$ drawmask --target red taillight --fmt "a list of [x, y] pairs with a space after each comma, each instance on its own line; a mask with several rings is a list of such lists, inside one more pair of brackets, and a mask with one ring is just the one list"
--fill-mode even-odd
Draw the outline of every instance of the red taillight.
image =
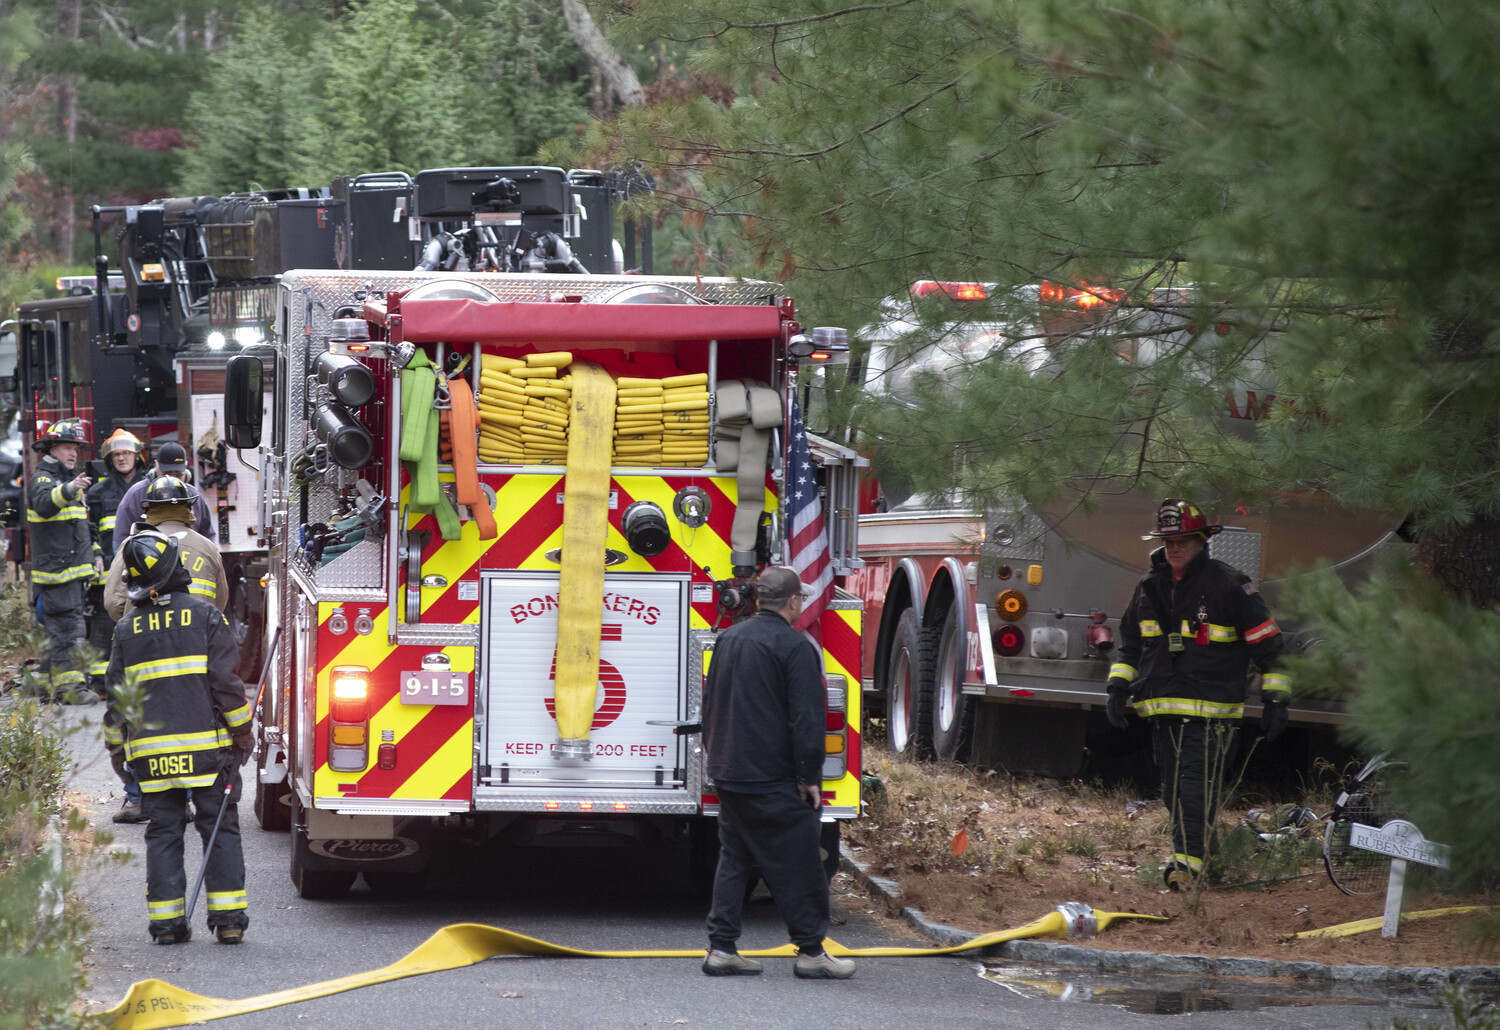
[[995, 653], [1004, 657], [1013, 657], [1021, 653], [1025, 643], [1025, 634], [1021, 628], [1013, 624], [1008, 624], [1001, 627], [993, 633], [992, 642]]
[[1010, 579], [1013, 574], [1012, 568], [1008, 565], [1001, 565], [997, 571], [997, 578], [1003, 581]]
[[942, 294], [954, 300], [969, 301], [979, 301], [987, 298], [987, 288], [984, 283], [923, 280], [913, 284], [910, 291], [913, 298], [920, 298]]
[[[329, 766], [336, 771], [363, 771], [369, 764], [368, 668], [355, 666], [339, 666], [333, 668], [330, 675]], [[390, 759], [394, 764], [394, 746]]]
[[1043, 281], [1039, 287], [1039, 300], [1049, 303], [1069, 303], [1083, 310], [1089, 310], [1123, 302], [1127, 295], [1121, 290], [1083, 284], [1081, 289], [1066, 287], [1056, 283]]
[[378, 768], [382, 770], [391, 770], [395, 768], [397, 755], [395, 743], [384, 743], [379, 746], [377, 762]]
[[846, 721], [845, 713], [839, 712], [829, 711], [826, 716], [826, 730], [833, 732], [840, 731], [844, 729]]

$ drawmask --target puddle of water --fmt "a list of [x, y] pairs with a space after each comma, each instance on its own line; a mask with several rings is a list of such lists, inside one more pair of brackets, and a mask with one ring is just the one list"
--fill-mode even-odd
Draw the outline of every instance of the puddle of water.
[[[1419, 1009], [1437, 1008], [1440, 989], [1406, 990], [1348, 983], [1268, 982], [1162, 974], [1149, 977], [1080, 972], [1063, 980], [1057, 970], [1009, 964], [989, 964], [982, 967], [979, 976], [1025, 999], [1110, 1005], [1135, 1013], [1172, 1015], [1216, 1011], [1254, 1011], [1271, 1007], [1347, 1006], [1372, 1005]], [[1500, 992], [1471, 990], [1486, 999]]]

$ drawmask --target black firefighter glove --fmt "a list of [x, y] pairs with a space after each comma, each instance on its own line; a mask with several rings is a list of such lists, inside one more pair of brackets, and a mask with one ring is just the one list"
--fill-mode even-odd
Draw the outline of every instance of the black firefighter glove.
[[1109, 722], [1114, 728], [1123, 731], [1128, 728], [1128, 724], [1126, 710], [1132, 696], [1128, 682], [1122, 679], [1117, 678], [1109, 681], [1108, 686], [1108, 699], [1106, 707], [1106, 716]]
[[1263, 704], [1263, 708], [1260, 721], [1261, 730], [1265, 740], [1269, 742], [1278, 738], [1286, 729], [1288, 722], [1288, 703], [1281, 701], [1275, 701], [1265, 700]]
[[235, 768], [241, 766], [252, 753], [254, 745], [254, 734], [248, 728], [232, 735], [231, 750], [232, 763]]

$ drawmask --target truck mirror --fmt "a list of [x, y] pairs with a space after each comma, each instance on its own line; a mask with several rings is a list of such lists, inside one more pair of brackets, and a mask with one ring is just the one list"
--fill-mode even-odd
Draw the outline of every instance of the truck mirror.
[[227, 363], [225, 386], [225, 407], [226, 439], [230, 447], [237, 449], [253, 449], [259, 445], [263, 415], [263, 366], [260, 358], [242, 354], [231, 357]]

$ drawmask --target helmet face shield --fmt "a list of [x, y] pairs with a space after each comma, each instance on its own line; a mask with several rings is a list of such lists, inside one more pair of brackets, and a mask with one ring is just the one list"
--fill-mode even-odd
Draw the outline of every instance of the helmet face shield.
[[131, 536], [122, 546], [127, 579], [126, 594], [131, 601], [139, 604], [156, 596], [172, 577], [178, 566], [179, 554], [177, 541], [171, 537], [155, 531], [142, 531]]

